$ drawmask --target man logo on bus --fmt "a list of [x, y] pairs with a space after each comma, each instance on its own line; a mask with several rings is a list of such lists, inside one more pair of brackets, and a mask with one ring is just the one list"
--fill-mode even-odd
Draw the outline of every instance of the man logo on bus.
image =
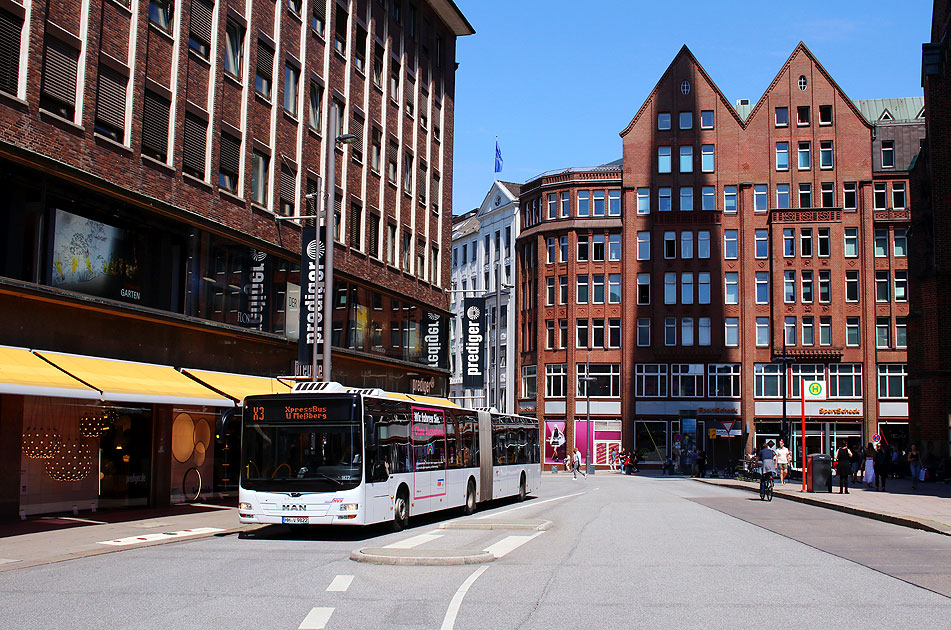
[[809, 393], [814, 396], [820, 395], [822, 391], [822, 384], [814, 382], [809, 385]]

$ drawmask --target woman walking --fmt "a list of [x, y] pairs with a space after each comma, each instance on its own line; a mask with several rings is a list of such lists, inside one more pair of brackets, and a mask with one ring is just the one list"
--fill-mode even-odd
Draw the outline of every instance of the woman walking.
[[848, 494], [849, 478], [851, 474], [851, 467], [852, 451], [847, 447], [847, 443], [844, 439], [836, 454], [836, 469], [839, 480], [839, 494], [845, 493]]
[[875, 483], [874, 460], [875, 449], [872, 443], [869, 442], [865, 452], [865, 460], [863, 482], [871, 489]]

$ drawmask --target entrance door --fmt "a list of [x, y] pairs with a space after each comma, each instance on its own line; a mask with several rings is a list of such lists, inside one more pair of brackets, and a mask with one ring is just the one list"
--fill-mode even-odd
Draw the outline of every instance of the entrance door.
[[100, 478], [99, 507], [119, 507], [139, 505], [147, 505], [150, 485], [152, 420], [150, 409], [121, 410], [111, 426], [100, 438], [100, 461], [99, 466]]

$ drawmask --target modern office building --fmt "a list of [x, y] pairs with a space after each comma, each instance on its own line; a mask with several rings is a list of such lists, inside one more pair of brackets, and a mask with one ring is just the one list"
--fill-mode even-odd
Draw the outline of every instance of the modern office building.
[[935, 0], [930, 40], [923, 45], [922, 68], [922, 85], [924, 89], [926, 136], [913, 170], [912, 187], [912, 229], [914, 245], [910, 259], [912, 271], [911, 316], [909, 322], [909, 377], [911, 384], [912, 439], [916, 440], [926, 455], [926, 465], [933, 467], [951, 454], [951, 319], [947, 315], [951, 306], [951, 165], [951, 86], [948, 69], [951, 8], [944, 0]]
[[301, 291], [301, 226], [326, 206], [329, 192], [334, 192], [333, 379], [355, 386], [377, 386], [409, 393], [448, 393], [448, 295], [456, 38], [474, 31], [452, 0], [292, 0], [282, 3], [199, 0], [96, 0], [80, 3], [38, 3], [32, 0], [3, 0], [0, 4], [0, 168], [6, 188], [0, 216], [0, 345], [0, 516], [122, 505], [159, 505], [202, 491], [207, 496], [235, 488], [234, 441], [227, 418], [245, 393], [286, 389], [272, 377], [292, 374], [310, 359], [298, 351], [299, 319], [313, 304]]
[[[515, 371], [509, 367], [515, 365], [516, 351], [511, 341], [515, 339], [514, 280], [514, 245], [519, 233], [520, 185], [509, 182], [494, 181], [480, 207], [453, 218], [450, 304], [452, 315], [450, 338], [450, 399], [469, 407], [493, 407], [507, 413], [515, 413]], [[485, 299], [486, 337], [482, 345], [484, 353], [482, 379], [483, 387], [464, 387], [464, 358], [463, 306], [465, 297]]]
[[[878, 433], [901, 446], [908, 436], [906, 333], [908, 310], [908, 166], [920, 133], [920, 98], [853, 103], [803, 44], [798, 45], [758, 102], [731, 104], [685, 46], [622, 133], [623, 159], [619, 165], [544, 174], [522, 186], [523, 227], [518, 243], [520, 410], [536, 409], [549, 439], [555, 428], [567, 436], [567, 445], [588, 449], [588, 398], [595, 458], [600, 465], [613, 447], [636, 448], [642, 461], [656, 464], [697, 448], [708, 451], [713, 466], [725, 466], [768, 438], [789, 440], [800, 464], [801, 381], [824, 380], [829, 399], [805, 403], [806, 453], [830, 452], [838, 439], [862, 444]], [[546, 462], [557, 455], [549, 445]]]

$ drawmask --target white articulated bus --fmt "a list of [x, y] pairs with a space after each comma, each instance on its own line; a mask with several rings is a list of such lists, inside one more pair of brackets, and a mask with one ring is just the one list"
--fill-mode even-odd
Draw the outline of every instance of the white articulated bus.
[[466, 514], [475, 511], [478, 502], [513, 496], [523, 498], [540, 487], [540, 448], [538, 424], [535, 419], [461, 407], [446, 399], [386, 392], [378, 389], [350, 389], [336, 383], [301, 383], [289, 394], [248, 396], [243, 404], [239, 516], [241, 523], [271, 523], [295, 525], [334, 524], [361, 525], [391, 521], [396, 529], [404, 529], [411, 515], [461, 507]]

